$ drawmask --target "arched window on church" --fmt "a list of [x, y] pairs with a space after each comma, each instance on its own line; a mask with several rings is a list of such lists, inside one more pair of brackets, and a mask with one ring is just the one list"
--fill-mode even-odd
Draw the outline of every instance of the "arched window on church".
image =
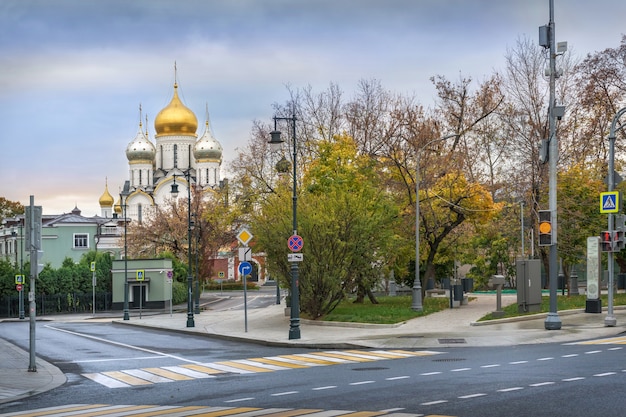
[[174, 144], [174, 149], [173, 155], [174, 159], [173, 163], [174, 163], [173, 167], [176, 168], [178, 168], [178, 149], [177, 144]]
[[142, 184], [142, 170], [139, 170], [139, 186], [143, 185]]
[[142, 205], [140, 202], [137, 206], [138, 223], [141, 224], [142, 222]]

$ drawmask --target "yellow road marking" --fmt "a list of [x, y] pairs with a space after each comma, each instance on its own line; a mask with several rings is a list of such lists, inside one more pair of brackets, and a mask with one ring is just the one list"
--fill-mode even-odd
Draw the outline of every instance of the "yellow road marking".
[[302, 364], [298, 364], [282, 361], [266, 358], [254, 358], [249, 360], [263, 363], [289, 368], [308, 368], [308, 366]]
[[376, 359], [369, 358], [365, 358], [357, 356], [346, 354], [337, 353], [329, 352], [317, 352], [314, 354], [321, 356], [325, 356], [342, 359], [358, 362], [368, 362], [373, 361]]
[[203, 372], [209, 374], [217, 374], [226, 373], [223, 371], [211, 368], [206, 366], [194, 364], [186, 364], [180, 366], [201, 372]]
[[102, 372], [102, 374], [121, 381], [131, 385], [149, 385], [153, 383], [137, 377], [135, 377], [120, 371], [109, 371], [105, 372]]
[[239, 369], [251, 371], [256, 372], [272, 372], [272, 370], [266, 368], [251, 366], [253, 365], [244, 364], [233, 361], [224, 361], [222, 362], [217, 362], [215, 363], [220, 364], [232, 367]]
[[179, 381], [186, 380], [194, 380], [194, 378], [181, 374], [161, 368], [155, 368], [143, 368], [143, 370], [166, 378]]
[[215, 417], [231, 415], [260, 410], [260, 408], [233, 408], [231, 409], [225, 409], [206, 413], [198, 414], [193, 414], [196, 416], [201, 417], [199, 416], [206, 417]]
[[336, 362], [328, 361], [320, 359], [309, 358], [307, 357], [296, 355], [282, 355], [279, 357], [284, 357], [284, 358], [296, 360], [304, 362], [308, 362], [313, 363], [327, 365], [336, 364]]

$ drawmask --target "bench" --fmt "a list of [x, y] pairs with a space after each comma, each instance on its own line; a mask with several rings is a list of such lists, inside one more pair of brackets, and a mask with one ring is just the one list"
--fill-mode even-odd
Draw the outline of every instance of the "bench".
[[433, 297], [436, 295], [444, 295], [446, 294], [446, 290], [444, 289], [430, 289], [425, 291], [426, 295], [426, 297]]

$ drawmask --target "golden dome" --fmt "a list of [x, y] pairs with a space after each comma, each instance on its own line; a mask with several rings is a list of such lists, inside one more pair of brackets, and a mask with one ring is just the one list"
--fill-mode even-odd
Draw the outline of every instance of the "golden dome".
[[176, 82], [174, 85], [174, 94], [172, 99], [169, 104], [158, 113], [154, 122], [156, 133], [156, 137], [162, 136], [189, 135], [197, 136], [196, 132], [198, 125], [197, 119], [194, 113], [182, 103], [178, 96], [177, 91], [178, 87]]
[[114, 200], [114, 199], [108, 190], [108, 185], [109, 184], [105, 183], [105, 190], [99, 200], [99, 203], [101, 207], [109, 207], [113, 206]]
[[121, 204], [119, 198], [118, 200], [114, 207], [114, 212], [121, 216], [122, 213], [122, 209]]

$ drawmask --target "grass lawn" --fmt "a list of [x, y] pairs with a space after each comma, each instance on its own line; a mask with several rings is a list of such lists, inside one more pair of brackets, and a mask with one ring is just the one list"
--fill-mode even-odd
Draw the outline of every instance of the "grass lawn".
[[[355, 304], [353, 299], [349, 299], [342, 302], [329, 314], [319, 319], [323, 321], [352, 322], [358, 323], [387, 324], [399, 323], [413, 318], [428, 315], [449, 308], [449, 298], [440, 297], [424, 298], [423, 303], [423, 311], [419, 312], [411, 310], [412, 296], [382, 296], [377, 298], [380, 304], [371, 304], [367, 298], [363, 304]], [[557, 300], [557, 311], [576, 309], [585, 309], [586, 295], [581, 295], [568, 297], [558, 295]], [[517, 302], [503, 308], [505, 317], [514, 317], [535, 313], [517, 313]], [[626, 305], [626, 294], [614, 294], [614, 305]], [[549, 312], [549, 297], [545, 296], [542, 299], [542, 312]], [[602, 295], [602, 307], [608, 306], [607, 296]], [[478, 321], [493, 320], [490, 313]], [[472, 298], [470, 295], [470, 303]]]
[[[586, 305], [586, 295], [560, 296], [557, 297], [557, 311], [577, 309], [584, 309]], [[518, 307], [516, 303], [503, 307], [504, 314], [501, 318], [523, 316], [537, 313], [518, 313]], [[613, 298], [614, 302], [614, 305], [626, 305], [626, 293], [616, 293]], [[550, 311], [549, 302], [549, 296], [543, 296], [542, 299], [541, 312], [546, 313]], [[601, 296], [602, 302], [602, 307], [608, 306], [608, 296], [605, 294]], [[480, 319], [479, 321], [484, 321], [494, 319], [490, 313], [488, 315]]]

